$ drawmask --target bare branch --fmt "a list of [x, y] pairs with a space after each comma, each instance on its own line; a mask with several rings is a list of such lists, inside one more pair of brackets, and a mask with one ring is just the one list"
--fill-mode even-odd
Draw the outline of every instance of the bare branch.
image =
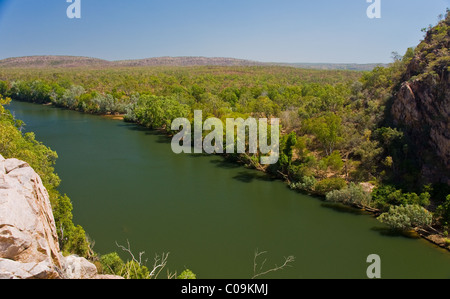
[[157, 278], [159, 274], [165, 266], [166, 266], [168, 257], [170, 253], [164, 254], [166, 253], [162, 253], [162, 256], [160, 257], [156, 254], [154, 261], [153, 269], [150, 274], [150, 278]]
[[121, 245], [119, 245], [116, 241], [116, 245], [124, 251], [128, 252], [131, 256], [133, 261], [134, 261], [140, 265], [141, 265], [141, 259], [142, 255], [146, 252], [141, 252], [139, 255], [139, 261], [137, 260], [131, 250], [129, 240], [127, 240], [127, 248]]
[[295, 261], [295, 257], [293, 256], [285, 257], [284, 263], [281, 266], [275, 265], [275, 267], [267, 270], [263, 272], [263, 268], [267, 260], [268, 259], [264, 259], [264, 260], [259, 268], [259, 272], [257, 274], [256, 269], [258, 265], [257, 259], [262, 255], [266, 254], [268, 252], [259, 252], [258, 249], [255, 251], [254, 262], [254, 275], [252, 279], [265, 275], [269, 273], [279, 271], [291, 266], [290, 264], [294, 262]]

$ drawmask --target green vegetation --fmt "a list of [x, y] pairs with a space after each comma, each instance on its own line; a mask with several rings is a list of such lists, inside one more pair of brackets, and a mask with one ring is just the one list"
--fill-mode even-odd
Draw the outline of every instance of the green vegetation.
[[448, 195], [444, 203], [438, 207], [436, 213], [440, 220], [439, 222], [444, 226], [446, 232], [447, 231], [450, 229], [450, 195]]
[[[232, 155], [224, 157], [240, 161], [287, 181], [292, 189], [325, 196], [328, 201], [347, 204], [381, 213], [380, 221], [395, 229], [407, 230], [418, 227], [425, 228], [433, 224], [438, 228], [448, 228], [450, 221], [450, 198], [438, 184], [425, 186], [420, 174], [415, 147], [402, 127], [395, 126], [390, 118], [389, 111], [394, 96], [413, 58], [423, 56], [423, 65], [417, 66], [415, 77], [426, 74], [440, 77], [448, 76], [449, 66], [448, 46], [437, 47], [448, 42], [450, 29], [450, 13], [447, 18], [428, 31], [426, 40], [417, 47], [408, 49], [403, 57], [395, 54], [393, 63], [386, 67], [377, 67], [371, 72], [305, 70], [287, 67], [124, 67], [73, 69], [0, 69], [0, 95], [7, 96], [15, 100], [54, 105], [87, 113], [123, 115], [125, 120], [153, 129], [162, 129], [171, 135], [170, 126], [173, 119], [183, 117], [193, 120], [193, 110], [202, 110], [204, 119], [211, 116], [219, 118], [276, 117], [281, 118], [282, 132], [280, 143], [280, 158], [277, 164], [269, 166], [259, 165], [257, 155]], [[91, 254], [83, 229], [72, 224], [70, 200], [56, 191], [59, 181], [52, 166], [57, 158], [56, 154], [35, 140], [33, 133], [21, 133], [23, 124], [2, 108], [0, 134], [0, 153], [7, 157], [15, 157], [29, 162], [41, 175], [50, 192], [63, 249], [85, 256]], [[149, 277], [149, 270], [135, 261], [123, 263], [113, 253], [100, 258], [106, 272], [117, 273], [125, 271], [130, 278]], [[361, 188], [361, 183], [368, 183], [375, 188], [371, 194]], [[188, 277], [193, 276], [187, 272], [179, 276]], [[439, 207], [432, 212], [434, 205]]]
[[[23, 69], [0, 69], [0, 92], [16, 100], [48, 104], [94, 114], [115, 114], [124, 116], [125, 121], [133, 122], [152, 129], [161, 129], [170, 134], [170, 125], [173, 119], [183, 117], [193, 120], [193, 110], [202, 110], [204, 119], [212, 116], [221, 119], [243, 117], [277, 117], [281, 119], [282, 131], [279, 162], [269, 167], [259, 166], [257, 156], [227, 156], [289, 181], [291, 188], [324, 196], [331, 191], [344, 189], [351, 183], [371, 182], [382, 187], [386, 184], [396, 185], [417, 192], [412, 186], [416, 186], [418, 179], [414, 174], [414, 156], [410, 154], [408, 141], [400, 129], [388, 126], [385, 120], [385, 111], [397, 81], [414, 51], [409, 49], [404, 58], [397, 60], [388, 67], [377, 67], [371, 72], [301, 70], [287, 67], [172, 67], [77, 69], [68, 71], [63, 69], [45, 69], [29, 70], [25, 73]], [[391, 205], [418, 202], [412, 199], [406, 200], [380, 199], [375, 196], [371, 207], [386, 210]]]
[[364, 190], [361, 186], [351, 182], [348, 186], [343, 189], [339, 190], [335, 190], [327, 193], [326, 198], [327, 201], [341, 203], [354, 206], [360, 208], [367, 208], [371, 206], [372, 197], [370, 193]]
[[431, 225], [433, 217], [431, 212], [428, 211], [424, 208], [417, 205], [404, 205], [400, 206], [391, 206], [389, 212], [382, 214], [378, 219], [382, 222], [388, 225], [392, 228], [398, 230], [410, 230], [414, 228], [425, 228]]
[[181, 273], [178, 277], [178, 279], [196, 279], [196, 276], [191, 270], [187, 269]]
[[424, 207], [430, 206], [430, 199], [431, 195], [427, 192], [424, 192], [420, 194], [412, 193], [404, 193], [400, 190], [396, 189], [395, 187], [390, 185], [386, 185], [375, 189], [372, 194], [372, 198], [374, 202], [374, 206], [383, 211], [388, 210], [390, 206], [409, 205], [418, 205]]

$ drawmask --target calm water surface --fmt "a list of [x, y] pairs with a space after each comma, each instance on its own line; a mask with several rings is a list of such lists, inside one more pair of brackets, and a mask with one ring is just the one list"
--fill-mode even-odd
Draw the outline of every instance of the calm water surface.
[[128, 239], [135, 255], [144, 250], [150, 266], [156, 253], [170, 252], [168, 269], [179, 273], [186, 268], [191, 269], [200, 278], [251, 278], [253, 273], [253, 258], [255, 250], [266, 251], [267, 266], [281, 264], [285, 256], [293, 255], [296, 259], [292, 267], [263, 278], [366, 278], [367, 256], [374, 253], [382, 256], [382, 278], [450, 278], [450, 254], [423, 240], [390, 235], [384, 226], [371, 216], [338, 206], [328, 204], [319, 199], [291, 191], [283, 182], [270, 180], [261, 173], [228, 163], [218, 156], [173, 155], [168, 137], [119, 121], [41, 105], [13, 102], [9, 107], [16, 117], [25, 121], [27, 131], [34, 131], [38, 139], [59, 153], [56, 170], [62, 180], [60, 191], [70, 197], [74, 206], [74, 222], [83, 226], [95, 244], [94, 250], [102, 255], [117, 250], [125, 260], [129, 258], [116, 244], [126, 245]]

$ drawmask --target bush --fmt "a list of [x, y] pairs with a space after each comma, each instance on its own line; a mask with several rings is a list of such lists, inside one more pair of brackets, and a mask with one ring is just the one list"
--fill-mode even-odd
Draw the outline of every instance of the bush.
[[342, 159], [339, 151], [334, 151], [331, 155], [324, 158], [320, 161], [319, 166], [321, 168], [326, 171], [329, 169], [336, 172], [337, 172], [343, 169], [344, 163]]
[[4, 81], [0, 81], [0, 96], [6, 96], [7, 92], [9, 89], [8, 83]]
[[323, 180], [316, 183], [314, 189], [317, 193], [324, 195], [334, 190], [340, 190], [345, 187], [347, 186], [346, 181], [342, 178], [328, 178]]
[[388, 212], [381, 215], [378, 219], [383, 223], [389, 225], [392, 229], [399, 230], [410, 230], [410, 229], [423, 227], [431, 225], [433, 220], [432, 213], [422, 207], [418, 205], [407, 205], [405, 206], [392, 206]]
[[378, 208], [385, 211], [392, 205], [396, 206], [405, 205], [418, 205], [424, 207], [430, 205], [430, 199], [431, 195], [427, 192], [422, 193], [419, 195], [415, 193], [403, 193], [402, 190], [396, 189], [394, 186], [389, 185], [385, 186], [382, 186], [373, 190], [372, 197], [375, 205]]
[[437, 208], [436, 213], [441, 219], [442, 224], [445, 226], [449, 226], [450, 222], [450, 193], [447, 197], [445, 202]]
[[88, 258], [90, 250], [89, 243], [86, 237], [86, 233], [82, 227], [78, 225], [79, 226], [74, 226], [72, 231], [68, 232], [68, 240], [64, 248], [67, 252], [78, 255], [79, 256]]
[[116, 252], [101, 256], [100, 261], [102, 268], [102, 272], [103, 274], [112, 275], [116, 275], [121, 272], [125, 264], [123, 261]]
[[369, 207], [371, 203], [371, 198], [372, 198], [370, 193], [365, 191], [361, 186], [354, 183], [352, 183], [346, 187], [341, 190], [335, 190], [327, 193], [326, 197], [327, 201], [333, 202], [337, 202], [350, 205], [354, 205], [360, 207]]
[[149, 269], [145, 266], [141, 265], [136, 261], [128, 261], [122, 268], [120, 272], [118, 274], [126, 279], [135, 279], [133, 280], [142, 279], [150, 279], [150, 273]]
[[313, 191], [317, 181], [316, 180], [314, 177], [310, 176], [303, 176], [301, 182], [295, 183], [290, 184], [290, 188], [295, 190], [312, 191]]
[[187, 269], [181, 273], [178, 277], [178, 279], [196, 279], [196, 276], [191, 270]]

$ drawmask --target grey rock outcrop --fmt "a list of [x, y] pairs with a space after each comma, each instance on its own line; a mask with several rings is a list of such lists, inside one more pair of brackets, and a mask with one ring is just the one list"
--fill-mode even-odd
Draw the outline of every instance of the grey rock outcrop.
[[87, 279], [98, 278], [96, 266], [83, 258], [75, 256], [64, 257], [60, 251], [56, 228], [48, 193], [43, 185], [40, 177], [27, 163], [16, 159], [4, 159], [0, 154], [0, 279]]

